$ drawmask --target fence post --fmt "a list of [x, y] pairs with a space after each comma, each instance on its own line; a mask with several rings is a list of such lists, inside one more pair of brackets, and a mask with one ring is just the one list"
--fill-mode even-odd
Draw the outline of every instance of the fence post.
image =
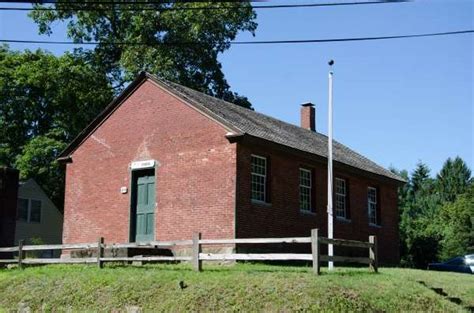
[[369, 237], [369, 243], [373, 244], [372, 245], [369, 249], [370, 267], [373, 271], [377, 273], [378, 271], [378, 261], [377, 252], [378, 254], [377, 240], [376, 236], [372, 235], [370, 236]]
[[23, 246], [24, 244], [24, 240], [19, 240], [18, 247], [18, 265], [19, 269], [23, 269], [23, 265], [22, 261], [24, 256]]
[[199, 260], [199, 254], [201, 251], [201, 246], [199, 242], [199, 241], [201, 238], [201, 233], [194, 233], [193, 236], [193, 244], [192, 248], [193, 260], [192, 259], [193, 265], [193, 269], [198, 272], [202, 270], [202, 261]]
[[103, 268], [103, 263], [101, 259], [104, 255], [104, 249], [103, 245], [104, 243], [104, 239], [103, 237], [99, 237], [97, 247], [97, 264], [98, 268]]
[[318, 229], [312, 229], [311, 232], [311, 247], [312, 251], [313, 267], [313, 272], [317, 275], [321, 274], [320, 273], [320, 246], [318, 233]]

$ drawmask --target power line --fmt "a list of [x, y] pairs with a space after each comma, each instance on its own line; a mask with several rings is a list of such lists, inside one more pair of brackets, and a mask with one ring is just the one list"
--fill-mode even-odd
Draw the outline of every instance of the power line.
[[[252, 45], [275, 44], [298, 44], [321, 43], [340, 42], [384, 40], [399, 39], [441, 36], [456, 35], [474, 33], [474, 30], [462, 30], [460, 31], [416, 34], [388, 36], [368, 37], [337, 38], [329, 39], [313, 39], [291, 40], [279, 40], [257, 41], [233, 41], [228, 43], [232, 45]], [[95, 42], [85, 42], [59, 41], [24, 40], [8, 39], [0, 39], [0, 43], [40, 44], [72, 45], [121, 45], [144, 46], [167, 45], [171, 46], [199, 45], [202, 43], [196, 42], [153, 42], [149, 43], [143, 42]]]
[[[104, 1], [96, 0], [90, 1], [86, 0], [82, 1], [67, 1], [45, 0], [27, 0], [23, 1], [19, 0], [13, 1], [5, 0], [0, 2], [1, 3], [10, 3], [39, 5], [52, 4], [60, 4], [77, 5], [92, 4], [115, 5], [124, 5], [147, 4], [163, 4], [202, 3], [210, 1], [208, 0], [195, 0], [197, 1], [190, 0], [182, 1], [178, 0], [172, 1], [174, 0], [159, 1], [161, 0], [141, 1], [133, 1], [129, 0], [127, 1], [115, 0]], [[213, 2], [222, 3], [245, 3], [267, 1], [265, 0], [248, 1], [242, 0], [241, 1], [235, 0], [220, 0]]]
[[[91, 1], [87, 0], [79, 1], [68, 1], [46, 0], [8, 0], [4, 1], [0, 1], [0, 2], [9, 3], [37, 4], [69, 4], [73, 3], [78, 4], [99, 3], [108, 4], [146, 4], [150, 3], [161, 4], [184, 3], [200, 3], [209, 2], [209, 0], [156, 0], [146, 1], [124, 0], [117, 0], [101, 1], [95, 0]], [[216, 0], [213, 2], [228, 3], [239, 3], [258, 2], [262, 2], [267, 0]]]
[[461, 31], [444, 32], [434, 33], [415, 34], [405, 35], [386, 36], [370, 37], [359, 37], [347, 38], [325, 39], [318, 39], [296, 40], [286, 40], [264, 41], [249, 41], [231, 42], [231, 44], [247, 45], [250, 44], [293, 44], [316, 43], [339, 42], [362, 41], [386, 40], [395, 39], [415, 38], [426, 37], [442, 36], [453, 35], [457, 35], [470, 33], [474, 33], [474, 30], [463, 30]]
[[[74, 3], [76, 4], [69, 3], [73, 6], [67, 8], [47, 7], [28, 8], [12, 7], [0, 7], [0, 11], [31, 11], [35, 10], [42, 11], [66, 11], [70, 10], [83, 11], [108, 11], [112, 10], [119, 11], [173, 11], [196, 10], [204, 10], [241, 9], [248, 9], [249, 7], [236, 6], [222, 7], [217, 6], [195, 7], [168, 7], [156, 8], [148, 6], [146, 7], [119, 7], [121, 8], [113, 7], [108, 8], [88, 7], [73, 7], [77, 4], [83, 5], [84, 4], [91, 4], [93, 5], [98, 4], [102, 5], [102, 2], [92, 2], [88, 3]], [[319, 7], [336, 6], [367, 5], [411, 2], [414, 0], [378, 0], [380, 1], [346, 2], [335, 2], [319, 3], [297, 4], [266, 5], [253, 5], [251, 9], [275, 9], [298, 8], [306, 8]], [[139, 3], [149, 5], [154, 4], [161, 4], [163, 3], [149, 2], [141, 2]], [[124, 3], [115, 3], [119, 5]]]
[[[118, 5], [155, 4], [179, 4], [202, 3], [206, 3], [210, 2], [219, 3], [233, 3], [237, 4], [250, 3], [259, 3], [269, 1], [267, 0], [227, 0], [217, 0], [213, 1], [205, 0], [169, 0], [163, 1], [155, 0], [145, 1], [117, 0], [101, 1], [97, 0], [89, 1], [88, 0], [82, 1], [66, 1], [46, 0], [30, 1], [32, 0], [19, 1], [21, 0], [13, 1], [8, 1], [0, 1], [0, 3], [11, 3], [34, 4], [69, 4], [76, 5], [91, 4], [114, 5]], [[380, 0], [380, 2], [397, 2], [397, 0]]]

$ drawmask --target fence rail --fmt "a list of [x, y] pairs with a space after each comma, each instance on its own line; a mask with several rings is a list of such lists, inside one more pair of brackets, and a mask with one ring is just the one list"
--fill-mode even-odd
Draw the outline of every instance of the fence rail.
[[[98, 267], [102, 269], [104, 262], [149, 262], [172, 261], [191, 261], [194, 269], [198, 271], [202, 271], [202, 261], [216, 261], [243, 260], [254, 261], [281, 260], [285, 261], [296, 260], [312, 261], [314, 274], [320, 275], [321, 262], [331, 261], [335, 262], [356, 263], [367, 264], [376, 273], [378, 269], [377, 248], [376, 236], [369, 236], [369, 242], [341, 239], [331, 239], [319, 236], [319, 229], [312, 229], [310, 237], [262, 238], [214, 239], [202, 239], [200, 233], [195, 233], [192, 240], [158, 241], [130, 243], [114, 243], [106, 244], [101, 236], [96, 243], [57, 244], [49, 245], [24, 245], [22, 240], [17, 247], [6, 247], [0, 248], [0, 252], [18, 252], [18, 259], [0, 259], [0, 264], [18, 264], [20, 269], [25, 264], [91, 264], [96, 263]], [[293, 253], [202, 253], [202, 245], [259, 244], [283, 244], [311, 243], [311, 254]], [[104, 257], [105, 249], [133, 248], [160, 249], [173, 248], [177, 246], [191, 246], [192, 256], [146, 256], [124, 257]], [[97, 257], [71, 258], [25, 258], [25, 252], [41, 250], [95, 250]], [[333, 256], [321, 255], [321, 244], [368, 249], [368, 257]]]

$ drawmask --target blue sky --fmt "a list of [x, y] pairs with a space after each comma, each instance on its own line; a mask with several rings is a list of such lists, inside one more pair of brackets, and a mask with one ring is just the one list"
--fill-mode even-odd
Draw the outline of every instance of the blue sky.
[[[392, 166], [412, 171], [419, 159], [428, 164], [435, 174], [447, 158], [459, 155], [473, 168], [474, 147], [473, 136], [474, 105], [473, 92], [474, 34], [454, 36], [361, 42], [262, 46], [234, 46], [220, 57], [226, 76], [234, 91], [249, 97], [256, 110], [294, 124], [299, 124], [299, 104], [308, 101], [315, 103], [317, 110], [317, 130], [327, 134], [327, 60], [335, 58], [335, 94], [334, 133], [336, 139], [384, 166]], [[259, 26], [255, 38], [248, 34], [239, 35], [238, 40], [269, 40], [377, 36], [464, 30], [474, 28], [474, 2], [470, 0], [420, 0], [409, 3], [309, 8], [257, 10]], [[0, 11], [0, 38], [19, 39], [48, 39], [38, 35], [36, 25], [22, 12]], [[56, 22], [50, 39], [65, 40], [65, 26]], [[63, 53], [68, 46], [42, 46], [56, 54]], [[36, 49], [38, 45], [14, 44], [13, 49]], [[297, 3], [315, 3], [309, 0]]]

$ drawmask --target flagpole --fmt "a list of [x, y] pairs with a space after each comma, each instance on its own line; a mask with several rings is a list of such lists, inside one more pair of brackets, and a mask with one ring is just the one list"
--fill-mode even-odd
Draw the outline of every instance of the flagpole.
[[[327, 203], [328, 223], [328, 238], [333, 240], [333, 155], [332, 148], [333, 142], [333, 75], [332, 66], [335, 62], [331, 59], [328, 63], [330, 67], [328, 79], [329, 79], [329, 86], [328, 109], [328, 199]], [[328, 244], [328, 256], [331, 257], [334, 255], [333, 248], [333, 244]], [[328, 270], [334, 270], [334, 265], [333, 261], [328, 261]]]

